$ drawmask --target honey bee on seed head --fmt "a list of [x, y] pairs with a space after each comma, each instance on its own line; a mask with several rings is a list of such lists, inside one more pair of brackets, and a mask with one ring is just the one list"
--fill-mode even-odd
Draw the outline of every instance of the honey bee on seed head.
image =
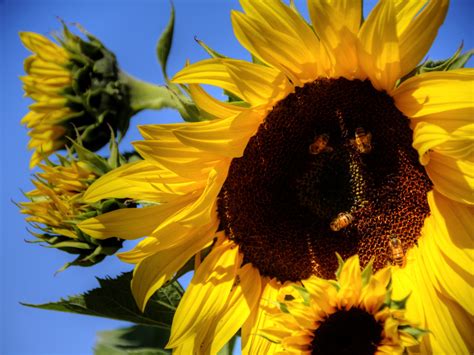
[[406, 258], [403, 249], [402, 244], [399, 239], [394, 236], [393, 235], [390, 239], [390, 247], [392, 260], [393, 264], [397, 265], [402, 268], [405, 266], [406, 262]]
[[343, 213], [339, 213], [336, 218], [335, 218], [331, 221], [330, 226], [331, 230], [336, 232], [342, 229], [347, 227], [354, 219], [354, 218], [350, 213], [344, 212]]
[[333, 148], [328, 146], [329, 138], [330, 138], [328, 134], [320, 134], [322, 135], [318, 135], [314, 138], [313, 143], [310, 144], [309, 149], [309, 153], [313, 155], [317, 155], [323, 152], [330, 152], [334, 149]]
[[351, 141], [355, 147], [360, 153], [367, 154], [371, 152], [372, 148], [372, 142], [371, 140], [372, 136], [370, 132], [366, 132], [363, 127], [357, 127], [355, 131], [355, 139]]

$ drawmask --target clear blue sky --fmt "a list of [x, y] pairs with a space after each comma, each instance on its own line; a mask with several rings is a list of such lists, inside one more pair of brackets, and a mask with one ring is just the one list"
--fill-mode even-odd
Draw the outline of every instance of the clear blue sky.
[[[24, 218], [10, 200], [23, 201], [21, 190], [30, 190], [32, 186], [30, 182], [31, 173], [28, 169], [30, 154], [26, 149], [27, 142], [26, 129], [18, 122], [28, 111], [29, 100], [22, 97], [22, 90], [19, 76], [23, 74], [23, 60], [28, 54], [19, 41], [18, 31], [32, 31], [47, 34], [60, 28], [57, 16], [68, 22], [78, 22], [100, 39], [107, 47], [115, 52], [123, 69], [140, 78], [157, 83], [164, 82], [155, 55], [155, 46], [158, 36], [168, 20], [170, 2], [162, 0], [0, 0], [0, 144], [1, 200], [0, 226], [1, 230], [0, 249], [0, 354], [91, 354], [96, 332], [127, 325], [126, 323], [98, 318], [44, 311], [23, 307], [18, 302], [44, 303], [96, 287], [94, 276], [116, 275], [131, 268], [112, 257], [92, 268], [71, 268], [54, 277], [54, 272], [70, 259], [69, 255], [25, 243], [23, 239], [29, 239]], [[230, 10], [239, 8], [237, 1], [209, 0], [175, 0], [177, 14], [174, 45], [169, 64], [169, 73], [173, 74], [182, 67], [187, 58], [194, 62], [205, 57], [205, 52], [193, 41], [194, 34], [220, 52], [230, 57], [249, 58], [234, 38], [230, 22]], [[467, 49], [474, 47], [474, 37], [471, 23], [474, 10], [474, 0], [453, 0], [448, 16], [429, 55], [432, 59], [440, 59], [451, 55], [463, 39]], [[178, 121], [178, 116], [171, 111], [141, 113], [133, 119], [126, 142], [140, 139], [135, 124], [159, 123]], [[297, 1], [298, 7], [306, 13], [305, 1]], [[365, 8], [370, 8], [376, 1], [370, 1]]]

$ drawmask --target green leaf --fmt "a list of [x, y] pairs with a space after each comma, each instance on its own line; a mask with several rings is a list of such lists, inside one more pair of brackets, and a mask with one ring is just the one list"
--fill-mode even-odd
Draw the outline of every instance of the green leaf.
[[107, 331], [99, 332], [97, 342], [94, 351], [94, 355], [123, 355], [127, 354], [142, 355], [154, 355], [171, 354], [171, 350], [164, 350], [169, 338], [170, 330], [156, 327], [138, 325], [130, 327]]
[[159, 61], [161, 65], [162, 71], [166, 81], [169, 81], [166, 69], [168, 57], [172, 46], [172, 43], [174, 30], [175, 12], [174, 7], [171, 1], [171, 11], [170, 18], [166, 27], [162, 33], [158, 42], [157, 47], [157, 54]]
[[140, 312], [131, 293], [130, 284], [132, 277], [132, 272], [126, 272], [114, 279], [110, 278], [98, 279], [100, 287], [79, 295], [69, 297], [56, 302], [41, 304], [34, 304], [22, 303], [23, 305], [42, 309], [89, 315], [114, 319], [132, 322], [137, 324], [154, 326], [166, 329], [170, 329], [174, 313], [183, 294], [184, 290], [178, 282], [173, 282], [163, 287], [152, 296], [144, 313]]

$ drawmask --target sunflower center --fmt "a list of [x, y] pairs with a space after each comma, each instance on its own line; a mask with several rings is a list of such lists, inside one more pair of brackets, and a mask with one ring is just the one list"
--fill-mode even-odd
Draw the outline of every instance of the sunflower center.
[[312, 354], [337, 354], [346, 355], [359, 354], [364, 355], [375, 354], [377, 347], [381, 340], [382, 336], [382, 326], [376, 321], [372, 315], [358, 308], [353, 308], [347, 311], [343, 309], [332, 314], [315, 330], [312, 345]]
[[375, 90], [369, 81], [340, 79], [319, 79], [300, 88], [278, 103], [267, 116], [255, 135], [250, 139], [242, 157], [233, 159], [218, 201], [218, 208], [222, 229], [240, 246], [245, 262], [251, 262], [264, 276], [275, 277], [281, 281], [298, 281], [314, 274], [326, 278], [333, 278], [337, 267], [336, 251], [344, 258], [359, 254], [363, 266], [373, 257], [375, 269], [383, 268], [387, 263], [402, 263], [404, 252], [415, 244], [429, 210], [426, 194], [431, 188], [431, 183], [418, 159], [417, 153], [412, 147], [412, 134], [408, 120], [395, 106], [392, 98], [385, 93]]

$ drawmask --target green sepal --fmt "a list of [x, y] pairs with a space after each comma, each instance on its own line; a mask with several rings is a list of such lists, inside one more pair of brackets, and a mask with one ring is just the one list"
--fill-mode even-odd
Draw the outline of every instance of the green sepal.
[[253, 63], [265, 66], [269, 66], [257, 57], [252, 54], [251, 57]]
[[339, 291], [341, 287], [339, 283], [335, 280], [328, 280], [329, 283], [338, 291]]
[[[62, 95], [68, 99], [67, 106], [78, 115], [71, 115], [62, 121], [61, 125], [67, 130], [65, 135], [75, 140], [80, 139], [85, 147], [90, 150], [96, 151], [104, 146], [110, 139], [108, 125], [112, 128], [113, 132], [123, 136], [128, 130], [130, 119], [134, 113], [130, 107], [129, 88], [120, 81], [118, 65], [115, 55], [110, 51], [95, 37], [80, 28], [86, 39], [71, 32], [63, 21], [63, 29], [62, 36], [54, 36], [68, 52], [69, 62], [67, 69], [71, 72], [73, 79], [71, 86], [63, 90]], [[67, 146], [70, 141], [66, 141]]]
[[97, 355], [156, 355], [171, 354], [171, 350], [164, 349], [168, 341], [170, 334], [170, 330], [151, 326], [137, 325], [125, 328], [120, 328], [115, 330], [98, 332], [98, 339], [94, 347], [94, 354]]
[[69, 248], [74, 249], [88, 250], [92, 249], [92, 246], [88, 244], [83, 242], [75, 241], [73, 239], [69, 239], [69, 240], [59, 242], [52, 244], [51, 243], [48, 247], [52, 248], [56, 248], [65, 250]]
[[336, 252], [336, 256], [338, 261], [338, 267], [335, 273], [336, 279], [339, 280], [340, 275], [342, 271], [344, 265], [344, 261], [339, 253]]
[[163, 31], [160, 37], [158, 42], [156, 52], [157, 50], [157, 56], [159, 60], [162, 70], [163, 75], [166, 81], [169, 82], [169, 79], [167, 73], [167, 69], [166, 71], [168, 57], [172, 47], [173, 36], [174, 32], [175, 12], [174, 6], [172, 2], [170, 2], [171, 7], [171, 11], [169, 20], [167, 25]]
[[36, 304], [22, 303], [23, 305], [41, 309], [89, 315], [120, 320], [126, 321], [138, 324], [159, 327], [165, 329], [170, 329], [174, 313], [182, 297], [184, 290], [178, 282], [171, 283], [163, 287], [154, 294], [147, 303], [147, 307], [143, 313], [137, 307], [130, 288], [130, 284], [132, 277], [132, 272], [128, 272], [122, 274], [116, 278], [107, 278], [103, 279], [97, 278], [100, 286], [83, 294], [68, 297], [55, 302], [40, 304]]
[[296, 289], [303, 299], [303, 303], [305, 306], [309, 306], [310, 304], [310, 296], [309, 292], [305, 287], [297, 285], [294, 286], [294, 289]]
[[71, 140], [70, 139], [72, 147], [77, 154], [80, 161], [86, 162], [89, 167], [96, 175], [101, 176], [107, 173], [111, 168], [105, 159], [91, 151], [87, 149], [81, 144], [75, 141]]
[[474, 50], [469, 50], [465, 53], [461, 54], [463, 47], [463, 43], [461, 43], [455, 53], [449, 58], [443, 60], [439, 60], [435, 61], [431, 60], [425, 62], [418, 66], [400, 80], [400, 83], [405, 81], [410, 78], [417, 75], [430, 72], [443, 71], [447, 71], [462, 68], [465, 66], [474, 53]]
[[428, 72], [437, 71], [447, 71], [456, 69], [463, 68], [466, 63], [470, 59], [474, 52], [473, 50], [468, 51], [461, 55], [463, 47], [462, 43], [452, 57], [444, 60], [434, 61], [431, 60], [424, 63], [417, 68], [417, 74], [420, 74]]
[[407, 325], [401, 325], [400, 327], [399, 325], [399, 330], [410, 335], [411, 336], [415, 339], [418, 340], [423, 336], [429, 333], [431, 333], [430, 331], [425, 329], [412, 327]]
[[229, 58], [223, 55], [211, 48], [201, 40], [196, 37], [198, 36], [195, 36], [194, 39], [212, 58]]
[[288, 307], [285, 303], [279, 302], [278, 303], [279, 309], [284, 313], [290, 314], [288, 313], [290, 313]]
[[362, 284], [363, 287], [367, 285], [373, 272], [373, 257], [369, 262], [364, 269], [361, 274]]
[[280, 342], [272, 339], [265, 335], [261, 334], [256, 334], [256, 335], [261, 337], [270, 342], [274, 344], [280, 344]]
[[400, 310], [405, 310], [406, 308], [406, 304], [410, 296], [410, 294], [399, 300], [395, 300], [391, 299], [390, 306], [391, 309]]

